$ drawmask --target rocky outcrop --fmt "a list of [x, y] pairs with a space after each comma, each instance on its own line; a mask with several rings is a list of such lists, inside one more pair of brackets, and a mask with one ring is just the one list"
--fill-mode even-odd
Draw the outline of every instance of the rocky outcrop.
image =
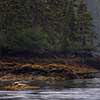
[[[71, 58], [69, 61], [69, 63], [62, 64], [58, 63], [49, 63], [45, 62], [39, 63], [20, 63], [13, 61], [15, 62], [0, 62], [0, 80], [64, 80], [71, 79], [84, 78], [88, 78], [88, 76], [86, 77], [87, 76], [82, 74], [86, 73], [90, 73], [97, 72], [99, 71], [94, 68], [89, 67], [85, 66], [87, 65], [83, 66], [78, 63], [73, 63], [73, 61]], [[75, 59], [73, 60], [75, 61], [77, 60]], [[66, 60], [65, 58], [64, 60]], [[68, 63], [68, 60], [67, 61]]]

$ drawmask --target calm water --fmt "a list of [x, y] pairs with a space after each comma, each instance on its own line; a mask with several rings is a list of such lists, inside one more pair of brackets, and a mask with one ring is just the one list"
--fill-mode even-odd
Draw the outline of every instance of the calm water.
[[[44, 82], [40, 81], [42, 82], [30, 81], [31, 82], [24, 81], [23, 83], [34, 85], [36, 85], [36, 84], [41, 86], [41, 89], [37, 90], [33, 90], [21, 91], [0, 91], [0, 100], [100, 100], [100, 78], [97, 78], [93, 79], [87, 79], [83, 80], [77, 79], [79, 80], [74, 80], [59, 82]], [[9, 84], [12, 82], [0, 82], [0, 86], [7, 84]]]

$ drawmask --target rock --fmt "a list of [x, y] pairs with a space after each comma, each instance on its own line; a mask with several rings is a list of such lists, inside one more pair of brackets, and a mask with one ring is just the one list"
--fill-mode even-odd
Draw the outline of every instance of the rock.
[[32, 64], [25, 64], [20, 67], [32, 67]]
[[30, 85], [17, 82], [16, 82], [12, 84], [4, 87], [3, 89], [8, 90], [30, 90], [28, 89], [35, 90], [40, 89], [40, 87], [38, 86], [32, 86]]
[[15, 74], [26, 74], [39, 75], [47, 75], [47, 72], [45, 70], [41, 69], [38, 69], [26, 67], [25, 68], [21, 68], [15, 69], [10, 73]]

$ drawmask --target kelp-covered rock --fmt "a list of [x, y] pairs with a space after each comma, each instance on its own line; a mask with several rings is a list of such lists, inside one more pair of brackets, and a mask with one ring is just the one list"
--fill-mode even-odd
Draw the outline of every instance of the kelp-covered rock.
[[19, 83], [21, 82], [16, 82], [14, 83], [4, 87], [3, 89], [8, 90], [26, 90], [31, 89], [32, 90], [36, 90], [40, 88], [39, 86], [32, 86], [27, 84]]
[[[22, 62], [22, 64], [19, 60], [19, 62], [13, 61], [8, 61], [10, 62], [4, 61], [0, 62], [0, 80], [64, 80], [69, 79], [84, 78], [88, 78], [88, 74], [87, 76], [86, 73], [94, 73], [100, 71], [96, 69], [86, 65], [81, 65], [79, 62], [79, 57], [78, 59], [74, 58], [76, 59], [72, 58], [74, 59], [61, 59], [59, 62], [60, 63], [54, 62], [51, 60], [51, 62], [48, 62], [48, 60], [37, 62], [33, 61], [33, 63], [31, 62], [32, 63], [27, 62], [26, 64], [26, 62]], [[62, 61], [66, 63], [61, 63], [60, 61]], [[85, 72], [85, 77], [84, 75]], [[4, 66], [1, 66], [2, 65]]]

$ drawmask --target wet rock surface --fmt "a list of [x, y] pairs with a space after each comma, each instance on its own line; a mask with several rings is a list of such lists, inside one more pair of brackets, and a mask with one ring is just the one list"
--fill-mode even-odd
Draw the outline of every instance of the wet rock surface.
[[18, 82], [15, 82], [13, 83], [3, 87], [2, 89], [5, 90], [36, 90], [41, 88], [38, 86], [34, 86], [22, 83]]
[[[0, 61], [0, 80], [35, 80], [33, 79], [38, 80], [64, 80], [69, 79], [86, 78], [90, 77], [89, 78], [91, 77], [86, 74], [87, 73], [94, 73], [100, 71], [96, 69], [91, 67], [83, 66], [78, 63], [71, 63], [73, 62], [71, 58], [70, 63], [63, 63], [65, 64], [58, 62], [60, 63], [54, 63], [52, 60], [52, 63], [45, 61], [46, 62], [27, 63], [12, 61]], [[65, 58], [64, 60], [66, 60]]]

